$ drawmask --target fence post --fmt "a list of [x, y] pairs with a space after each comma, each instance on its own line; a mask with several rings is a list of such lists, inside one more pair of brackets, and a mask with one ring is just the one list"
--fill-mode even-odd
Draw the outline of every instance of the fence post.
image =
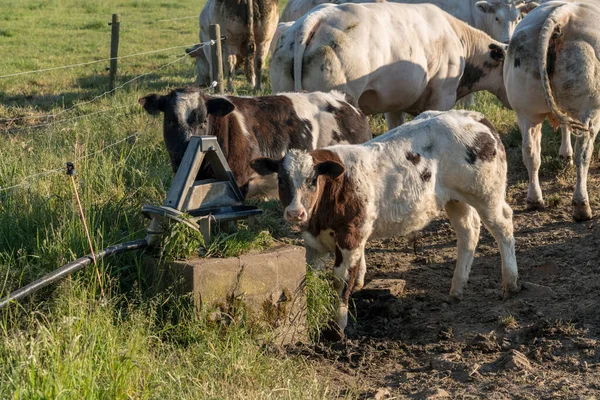
[[109, 87], [111, 91], [115, 88], [115, 84], [117, 71], [118, 52], [119, 42], [120, 18], [120, 14], [112, 14], [112, 22], [108, 24], [111, 25], [111, 41], [110, 58]]
[[217, 85], [215, 89], [218, 93], [224, 93], [223, 72], [222, 50], [221, 39], [221, 35], [220, 28], [219, 24], [209, 25], [209, 36], [211, 40], [217, 42], [213, 45], [211, 45], [211, 82], [217, 81]]
[[256, 87], [254, 66], [255, 52], [254, 22], [254, 17], [253, 0], [247, 0], [247, 9], [248, 21], [249, 37], [247, 47], [247, 53], [245, 65], [245, 72], [248, 82], [251, 82]]

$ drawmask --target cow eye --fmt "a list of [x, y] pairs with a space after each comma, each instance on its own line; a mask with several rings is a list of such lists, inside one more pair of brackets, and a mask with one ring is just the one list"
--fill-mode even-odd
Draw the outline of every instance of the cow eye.
[[497, 17], [495, 17], [496, 22], [500, 22], [499, 18]]
[[311, 182], [311, 186], [315, 187], [317, 185], [318, 179], [318, 175], [315, 175]]

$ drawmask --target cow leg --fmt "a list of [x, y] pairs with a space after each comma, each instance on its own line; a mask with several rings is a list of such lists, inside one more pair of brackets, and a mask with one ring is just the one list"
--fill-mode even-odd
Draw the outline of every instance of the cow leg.
[[366, 259], [363, 251], [363, 255], [361, 258], [357, 275], [356, 281], [353, 289], [353, 293], [358, 291], [361, 290], [364, 286], [364, 281], [366, 273]]
[[353, 290], [358, 273], [360, 268], [361, 258], [364, 258], [364, 251], [365, 241], [355, 249], [350, 250], [338, 248], [337, 252], [341, 257], [336, 256], [336, 262], [334, 268], [334, 287], [337, 292], [339, 297], [338, 314], [336, 318], [336, 322], [342, 333], [347, 325], [349, 308], [349, 297]]
[[255, 90], [260, 91], [262, 87], [262, 72], [267, 55], [269, 50], [265, 42], [256, 44], [255, 72], [256, 77], [255, 84]]
[[463, 202], [453, 201], [449, 201], [445, 206], [448, 217], [457, 235], [457, 261], [452, 282], [450, 293], [451, 297], [457, 299], [461, 298], [468, 279], [480, 233], [480, 218], [474, 208]]
[[405, 113], [402, 111], [391, 111], [393, 112], [388, 112], [384, 114], [385, 116], [387, 125], [389, 130], [390, 130], [405, 123]]
[[584, 132], [582, 131], [576, 139], [575, 148], [575, 161], [577, 169], [577, 181], [572, 201], [573, 207], [573, 216], [576, 221], [583, 221], [591, 219], [592, 213], [589, 203], [587, 188], [587, 178], [589, 167], [593, 152], [594, 142], [596, 134], [592, 134], [588, 131]]
[[564, 163], [568, 165], [573, 165], [573, 151], [571, 143], [571, 128], [566, 125], [561, 125], [561, 144], [559, 152], [559, 156], [563, 159]]
[[544, 204], [542, 192], [539, 182], [539, 170], [541, 163], [541, 148], [542, 124], [543, 118], [536, 121], [530, 121], [529, 119], [519, 116], [517, 116], [519, 126], [522, 133], [522, 152], [523, 160], [527, 168], [529, 176], [529, 184], [527, 198], [527, 210], [539, 210], [544, 208]]
[[503, 199], [499, 202], [492, 204], [488, 203], [476, 208], [486, 228], [492, 235], [495, 239], [500, 249], [502, 268], [502, 284], [505, 299], [510, 293], [515, 293], [519, 291], [519, 287], [517, 283], [518, 277], [518, 272], [515, 251], [515, 242], [513, 234], [512, 210], [508, 204]]
[[233, 93], [233, 83], [232, 83], [235, 76], [235, 67], [237, 63], [237, 58], [235, 53], [230, 52], [227, 59], [228, 63], [227, 89], [227, 91]]

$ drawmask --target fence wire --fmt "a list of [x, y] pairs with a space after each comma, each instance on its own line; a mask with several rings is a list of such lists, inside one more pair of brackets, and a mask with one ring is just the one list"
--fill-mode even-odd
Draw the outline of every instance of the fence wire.
[[56, 70], [74, 68], [113, 60], [117, 60], [150, 54], [152, 54], [176, 49], [188, 47], [193, 47], [197, 44], [190, 44], [186, 45], [175, 46], [167, 48], [154, 50], [138, 53], [121, 56], [102, 59], [86, 62], [68, 65], [54, 67], [35, 70], [26, 71], [4, 75], [0, 75], [0, 79], [36, 73], [52, 71]]
[[[62, 168], [58, 168], [44, 171], [30, 175], [22, 179], [20, 183], [11, 186], [0, 188], [0, 193], [4, 192], [21, 187], [27, 186], [31, 184], [31, 180], [35, 178], [56, 173], [61, 172], [65, 172], [65, 167], [60, 167]], [[89, 154], [76, 158], [72, 161], [75, 163], [97, 155], [107, 150], [108, 149], [126, 141], [130, 140], [135, 137], [137, 138], [142, 132], [137, 132], [126, 137], [112, 143], [106, 146], [101, 149]]]
[[[118, 90], [131, 83], [156, 71], [161, 70], [189, 56], [186, 54], [175, 60], [160, 66], [154, 70], [145, 74], [139, 75], [112, 89], [92, 98], [91, 100], [78, 103], [69, 108], [53, 114], [49, 114], [41, 116], [29, 116], [10, 118], [0, 118], [0, 122], [8, 122], [31, 119], [50, 119], [70, 111], [74, 109], [98, 100]], [[216, 41], [212, 40], [195, 45], [198, 49], [208, 45], [214, 45]]]

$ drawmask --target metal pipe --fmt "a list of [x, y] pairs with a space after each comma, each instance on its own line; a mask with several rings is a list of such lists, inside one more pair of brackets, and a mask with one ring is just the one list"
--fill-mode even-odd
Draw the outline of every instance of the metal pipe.
[[[89, 254], [65, 265], [29, 284], [11, 293], [7, 296], [0, 300], [0, 309], [5, 307], [12, 301], [17, 301], [28, 296], [42, 288], [71, 274], [85, 267], [93, 262], [93, 256]], [[101, 250], [96, 253], [96, 261], [100, 260], [105, 257], [118, 254], [129, 251], [141, 249], [148, 247], [148, 241], [145, 239], [141, 239], [111, 246]]]

